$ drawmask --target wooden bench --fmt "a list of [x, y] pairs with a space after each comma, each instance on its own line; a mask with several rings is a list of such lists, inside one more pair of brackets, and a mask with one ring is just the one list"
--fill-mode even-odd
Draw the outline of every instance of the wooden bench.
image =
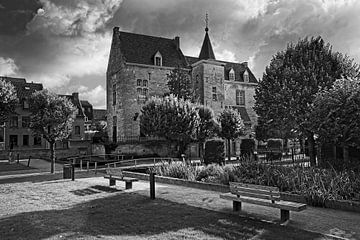
[[116, 180], [123, 181], [124, 181], [126, 185], [125, 186], [126, 189], [131, 189], [132, 187], [132, 182], [138, 181], [139, 180], [135, 178], [125, 177], [121, 169], [111, 168], [110, 169], [106, 169], [106, 173], [107, 173], [104, 177], [104, 178], [109, 179], [109, 185], [112, 186], [116, 185]]
[[274, 187], [258, 185], [241, 183], [230, 182], [230, 193], [222, 194], [221, 193], [220, 198], [234, 201], [233, 202], [233, 211], [240, 211], [242, 202], [259, 205], [271, 207], [280, 209], [281, 221], [284, 222], [290, 219], [290, 211], [294, 211], [298, 212], [306, 209], [306, 204], [299, 203], [286, 201], [282, 201], [280, 198], [280, 193], [278, 188]]

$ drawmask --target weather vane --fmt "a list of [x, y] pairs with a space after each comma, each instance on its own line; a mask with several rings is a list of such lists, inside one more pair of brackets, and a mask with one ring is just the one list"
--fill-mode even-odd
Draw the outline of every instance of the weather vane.
[[205, 31], [207, 32], [209, 30], [208, 26], [209, 20], [208, 16], [208, 12], [206, 12], [205, 20], [206, 26]]

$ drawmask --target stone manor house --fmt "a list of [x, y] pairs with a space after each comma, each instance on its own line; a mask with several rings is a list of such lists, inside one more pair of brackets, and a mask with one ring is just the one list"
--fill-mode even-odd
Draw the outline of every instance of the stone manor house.
[[[205, 35], [199, 57], [185, 56], [181, 50], [179, 36], [172, 39], [138, 34], [120, 31], [118, 27], [114, 27], [110, 54], [107, 71], [107, 110], [108, 132], [109, 138], [114, 142], [123, 142], [127, 139], [135, 139], [142, 136], [139, 121], [142, 107], [148, 98], [155, 96], [163, 96], [169, 93], [167, 85], [167, 75], [173, 69], [178, 66], [190, 72], [196, 98], [203, 104], [212, 107], [216, 116], [225, 108], [234, 108], [240, 113], [249, 133], [253, 130], [257, 122], [257, 116], [253, 108], [255, 101], [254, 96], [256, 87], [258, 83], [255, 77], [249, 68], [247, 62], [239, 63], [217, 60], [213, 51], [207, 27], [205, 29]], [[237, 141], [232, 144], [231, 148], [234, 153], [239, 151], [240, 143]]]

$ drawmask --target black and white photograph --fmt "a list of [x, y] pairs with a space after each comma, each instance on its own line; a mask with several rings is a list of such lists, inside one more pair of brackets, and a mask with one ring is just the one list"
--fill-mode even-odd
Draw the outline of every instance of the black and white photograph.
[[360, 240], [360, 1], [354, 0], [0, 0], [0, 240], [121, 239], [151, 239], [236, 240], [240, 239], [307, 240]]

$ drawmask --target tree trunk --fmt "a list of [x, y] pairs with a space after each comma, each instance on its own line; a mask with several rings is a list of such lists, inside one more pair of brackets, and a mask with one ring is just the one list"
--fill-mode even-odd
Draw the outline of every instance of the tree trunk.
[[51, 168], [50, 172], [53, 173], [54, 173], [55, 159], [55, 143], [53, 142], [49, 142], [50, 144], [50, 156], [51, 164]]
[[[227, 150], [228, 154], [227, 152], [228, 157], [228, 161], [230, 164], [231, 160], [231, 150], [230, 139], [227, 139], [228, 143], [228, 149], [227, 147], [228, 152]], [[226, 166], [226, 163], [225, 164]]]
[[334, 143], [333, 148], [333, 155], [334, 165], [337, 161], [337, 147]]
[[204, 142], [200, 141], [199, 144], [199, 157], [201, 160], [201, 162], [204, 162]]
[[343, 147], [343, 160], [345, 164], [348, 164], [349, 162], [349, 149], [348, 145], [344, 144]]
[[316, 166], [316, 157], [315, 146], [315, 142], [314, 138], [313, 133], [309, 133], [307, 136], [308, 144], [308, 148], [310, 149], [308, 149], [310, 160], [310, 166]]

